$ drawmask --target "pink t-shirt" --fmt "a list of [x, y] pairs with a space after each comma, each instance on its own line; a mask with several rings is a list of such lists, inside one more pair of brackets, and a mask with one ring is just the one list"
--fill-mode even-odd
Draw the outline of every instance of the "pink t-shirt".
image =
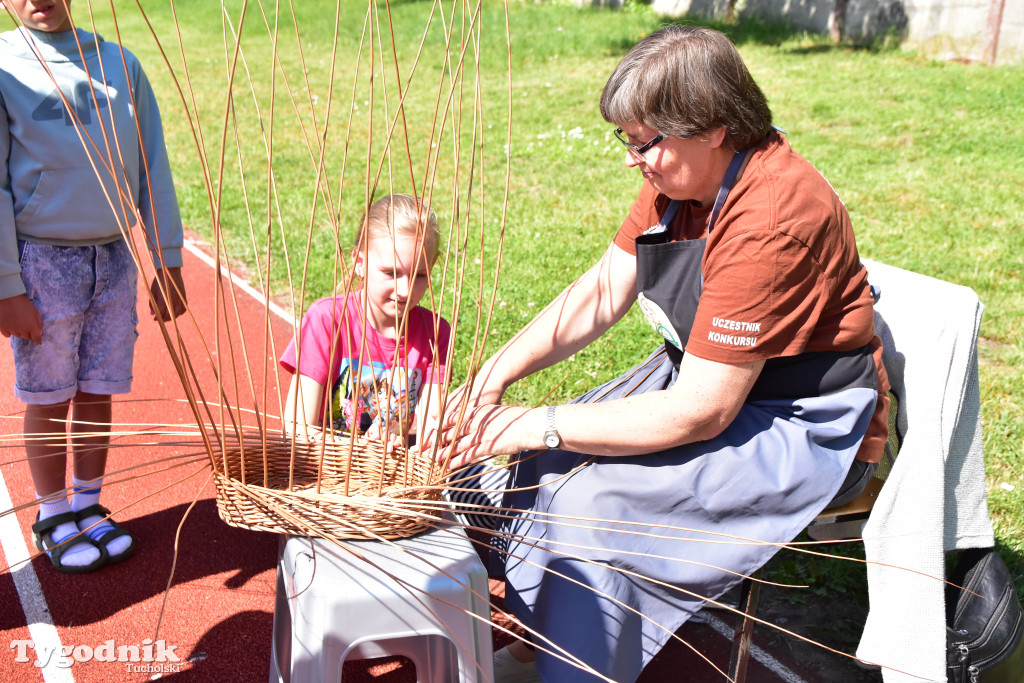
[[396, 340], [380, 334], [364, 319], [361, 292], [354, 292], [345, 297], [328, 297], [312, 304], [302, 319], [298, 364], [294, 338], [285, 351], [279, 364], [291, 373], [298, 372], [320, 383], [326, 389], [318, 418], [322, 420], [326, 406], [330, 406], [332, 422], [337, 429], [356, 429], [364, 433], [373, 421], [387, 418], [389, 430], [397, 434], [399, 421], [411, 426], [411, 417], [426, 384], [447, 382], [446, 368], [451, 332], [449, 323], [428, 309], [418, 306], [409, 311], [407, 330], [403, 338]]

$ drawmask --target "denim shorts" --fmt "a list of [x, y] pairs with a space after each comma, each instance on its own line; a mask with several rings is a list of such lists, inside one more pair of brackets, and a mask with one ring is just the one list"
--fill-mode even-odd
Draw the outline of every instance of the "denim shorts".
[[15, 366], [15, 396], [25, 403], [51, 405], [71, 399], [79, 392], [104, 395], [129, 393], [131, 387], [134, 347], [137, 336], [137, 269], [129, 248], [124, 239], [102, 245], [83, 247], [69, 247], [22, 241], [18, 243], [22, 277], [28, 297], [37, 308], [43, 320], [42, 343], [38, 345], [29, 340], [11, 337]]

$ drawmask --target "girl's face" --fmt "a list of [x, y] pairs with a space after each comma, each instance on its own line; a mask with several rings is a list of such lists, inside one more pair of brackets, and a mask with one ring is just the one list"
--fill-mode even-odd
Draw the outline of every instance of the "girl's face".
[[365, 294], [371, 322], [377, 331], [391, 338], [397, 338], [401, 321], [407, 310], [418, 305], [429, 284], [429, 263], [421, 238], [409, 233], [396, 233], [393, 241], [389, 235], [370, 235], [366, 251], [358, 250], [356, 257], [356, 274], [363, 279], [363, 290]]
[[[643, 175], [659, 193], [664, 194], [672, 199], [693, 200], [706, 204], [714, 200], [731, 156], [723, 145], [725, 132], [723, 128], [704, 136], [691, 138], [668, 136], [648, 150], [640, 161], [632, 152], [626, 151], [625, 160], [627, 167], [639, 167]], [[623, 124], [623, 134], [633, 145], [642, 145], [656, 136], [658, 131], [640, 124]]]

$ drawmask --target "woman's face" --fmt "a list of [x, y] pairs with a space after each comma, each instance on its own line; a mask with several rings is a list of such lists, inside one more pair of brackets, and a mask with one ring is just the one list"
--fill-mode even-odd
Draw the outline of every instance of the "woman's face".
[[[713, 202], [725, 173], [731, 155], [722, 147], [725, 135], [724, 129], [719, 129], [705, 136], [690, 138], [668, 136], [648, 150], [643, 156], [643, 162], [628, 150], [625, 156], [625, 162], [628, 167], [638, 167], [643, 176], [660, 193], [677, 200], [695, 200], [703, 204]], [[659, 132], [641, 124], [622, 124], [623, 135], [632, 143], [638, 146], [643, 145], [656, 136]]]

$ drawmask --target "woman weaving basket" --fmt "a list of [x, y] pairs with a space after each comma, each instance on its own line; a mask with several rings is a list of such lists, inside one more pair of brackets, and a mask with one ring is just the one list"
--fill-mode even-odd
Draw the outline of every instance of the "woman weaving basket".
[[[730, 41], [721, 32], [671, 25], [643, 39], [618, 65], [601, 95], [601, 112], [626, 148], [626, 166], [639, 168], [644, 182], [627, 217], [603, 257], [482, 366], [476, 380], [454, 394], [472, 405], [461, 424], [451, 409], [436, 439], [453, 470], [497, 454], [517, 453], [498, 518], [491, 569], [507, 582], [506, 605], [533, 634], [535, 650], [520, 644], [496, 657], [498, 681], [537, 676], [546, 681], [594, 680], [586, 666], [615, 681], [632, 681], [683, 621], [765, 563], [781, 544], [791, 540], [825, 507], [854, 497], [870, 479], [886, 438], [887, 384], [873, 322], [873, 300], [846, 209], [829, 184], [772, 126], [769, 105]], [[564, 359], [593, 341], [625, 315], [635, 299], [666, 343], [627, 374], [565, 405], [529, 409], [498, 404], [505, 389], [523, 377]]]

